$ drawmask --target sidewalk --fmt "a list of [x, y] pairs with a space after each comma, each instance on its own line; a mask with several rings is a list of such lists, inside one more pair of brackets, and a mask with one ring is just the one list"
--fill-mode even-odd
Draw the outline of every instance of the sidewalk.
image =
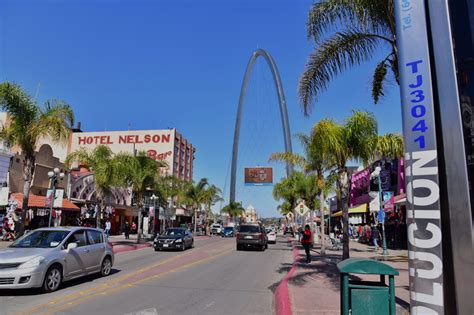
[[[289, 299], [291, 304], [291, 309], [293, 314], [340, 314], [340, 277], [336, 266], [338, 262], [342, 260], [342, 250], [336, 251], [326, 249], [326, 257], [320, 257], [320, 244], [316, 245], [312, 252], [312, 261], [309, 265], [305, 263], [305, 253], [303, 247], [295, 240], [291, 239], [294, 248], [295, 260], [294, 264], [286, 267], [290, 268], [293, 267], [294, 272], [288, 280]], [[374, 247], [359, 243], [355, 241], [350, 241], [350, 257], [353, 258], [357, 257], [374, 259], [382, 261], [390, 265], [399, 271], [400, 275], [395, 278], [397, 314], [409, 314], [409, 284], [407, 250], [388, 250], [389, 254], [387, 260], [383, 261], [380, 248], [376, 253]], [[379, 281], [379, 277], [370, 275], [356, 275], [362, 280], [375, 280]], [[326, 248], [331, 247], [326, 245]]]

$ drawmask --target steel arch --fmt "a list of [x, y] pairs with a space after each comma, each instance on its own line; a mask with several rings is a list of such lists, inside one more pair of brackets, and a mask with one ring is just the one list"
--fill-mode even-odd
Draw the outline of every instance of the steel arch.
[[[234, 135], [232, 155], [230, 194], [230, 202], [235, 202], [236, 177], [238, 153], [238, 149], [242, 116], [244, 99], [246, 94], [247, 86], [254, 64], [257, 58], [261, 56], [265, 59], [271, 71], [276, 88], [279, 102], [280, 113], [283, 129], [283, 133], [285, 148], [285, 152], [292, 152], [291, 137], [286, 103], [280, 76], [274, 60], [269, 53], [262, 49], [257, 49], [252, 55], [248, 63], [244, 76], [241, 88], [238, 106], [235, 128]], [[293, 172], [293, 166], [287, 163], [286, 168], [286, 173], [288, 177]]]

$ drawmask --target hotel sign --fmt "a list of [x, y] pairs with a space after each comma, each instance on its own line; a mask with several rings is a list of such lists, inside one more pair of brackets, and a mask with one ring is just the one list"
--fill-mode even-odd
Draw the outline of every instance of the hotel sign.
[[135, 149], [137, 152], [146, 151], [147, 155], [157, 160], [163, 160], [167, 162], [170, 169], [172, 168], [174, 147], [175, 130], [144, 130], [101, 132], [95, 132], [73, 133], [71, 143], [71, 153], [82, 147], [91, 150], [100, 145], [108, 146], [114, 153], [127, 152], [133, 154]]

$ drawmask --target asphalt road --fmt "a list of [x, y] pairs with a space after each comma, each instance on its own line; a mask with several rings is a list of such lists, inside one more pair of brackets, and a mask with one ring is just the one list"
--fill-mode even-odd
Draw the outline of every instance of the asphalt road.
[[105, 279], [92, 276], [65, 283], [60, 291], [50, 294], [43, 294], [35, 290], [0, 290], [0, 314], [92, 314], [154, 315], [162, 314], [273, 314], [273, 291], [287, 272], [284, 266], [292, 261], [291, 247], [281, 236], [276, 245], [271, 243], [265, 252], [253, 251], [235, 251], [235, 239], [214, 238], [196, 240], [195, 248], [182, 252], [156, 252], [151, 248], [116, 254], [113, 274]]

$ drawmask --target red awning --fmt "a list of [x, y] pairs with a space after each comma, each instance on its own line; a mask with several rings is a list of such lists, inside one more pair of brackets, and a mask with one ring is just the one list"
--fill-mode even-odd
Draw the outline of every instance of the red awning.
[[[41, 196], [30, 194], [29, 196], [28, 203], [28, 207], [31, 208], [46, 208], [46, 196]], [[62, 207], [58, 209], [72, 211], [80, 211], [80, 208], [75, 205], [70, 201], [67, 199], [63, 199]], [[18, 209], [22, 209], [23, 194], [21, 193], [12, 193], [10, 197], [16, 200]]]

